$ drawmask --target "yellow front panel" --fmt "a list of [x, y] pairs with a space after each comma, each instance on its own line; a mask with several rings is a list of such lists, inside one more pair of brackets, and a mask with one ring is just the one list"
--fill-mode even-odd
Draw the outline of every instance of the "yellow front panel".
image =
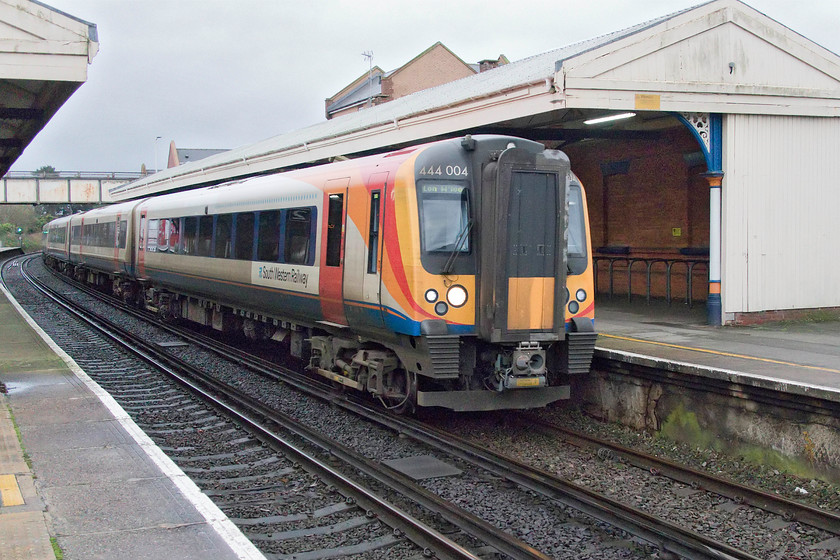
[[538, 277], [534, 278], [508, 278], [508, 330], [548, 330], [553, 329], [554, 290], [555, 284], [554, 277]]

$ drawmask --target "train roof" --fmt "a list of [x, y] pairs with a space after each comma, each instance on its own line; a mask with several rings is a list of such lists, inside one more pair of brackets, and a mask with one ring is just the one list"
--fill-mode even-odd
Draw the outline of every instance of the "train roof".
[[57, 227], [65, 225], [71, 221], [72, 215], [70, 216], [65, 216], [57, 218], [47, 223], [46, 226], [48, 228]]
[[72, 215], [71, 218], [74, 222], [83, 218], [86, 220], [90, 219], [107, 218], [114, 217], [118, 214], [127, 214], [143, 200], [133, 200], [95, 208], [82, 213]]

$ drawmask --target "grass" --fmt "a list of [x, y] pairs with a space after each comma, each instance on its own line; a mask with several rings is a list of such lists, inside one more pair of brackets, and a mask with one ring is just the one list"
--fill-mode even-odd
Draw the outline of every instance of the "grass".
[[15, 418], [14, 414], [11, 409], [7, 403], [7, 408], [9, 411], [10, 417], [20, 446], [23, 453], [23, 458], [28, 467], [32, 472], [33, 467], [31, 459], [27, 452], [25, 447], [23, 443], [22, 436], [18, 425]]
[[50, 540], [56, 560], [63, 560], [64, 558], [63, 552], [59, 545], [58, 546], [57, 540], [53, 537], [51, 537]]

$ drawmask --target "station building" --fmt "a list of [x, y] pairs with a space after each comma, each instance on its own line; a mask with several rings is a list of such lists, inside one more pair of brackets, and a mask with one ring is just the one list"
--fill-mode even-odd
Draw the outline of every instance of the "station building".
[[661, 297], [707, 305], [709, 324], [739, 323], [811, 313], [815, 310], [840, 311], [840, 221], [834, 217], [840, 201], [840, 57], [738, 0], [715, 0], [596, 38], [540, 54], [254, 144], [175, 168], [110, 190], [115, 201], [328, 161], [337, 156], [351, 157], [444, 137], [481, 133], [506, 133], [533, 139], [565, 151], [586, 188], [600, 294], [634, 298]]

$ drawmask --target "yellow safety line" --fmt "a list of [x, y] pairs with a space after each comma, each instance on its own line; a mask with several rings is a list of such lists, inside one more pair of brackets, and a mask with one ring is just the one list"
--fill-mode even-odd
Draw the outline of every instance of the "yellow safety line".
[[2, 505], [7, 507], [12, 506], [24, 505], [24, 501], [14, 474], [7, 475], [0, 475], [0, 496], [2, 496]]
[[783, 361], [738, 354], [705, 349], [652, 341], [602, 333], [598, 335], [604, 337], [668, 347], [678, 349], [700, 352], [728, 357], [732, 357], [795, 367], [818, 370], [834, 373], [840, 373], [840, 370], [817, 366], [812, 366]]

